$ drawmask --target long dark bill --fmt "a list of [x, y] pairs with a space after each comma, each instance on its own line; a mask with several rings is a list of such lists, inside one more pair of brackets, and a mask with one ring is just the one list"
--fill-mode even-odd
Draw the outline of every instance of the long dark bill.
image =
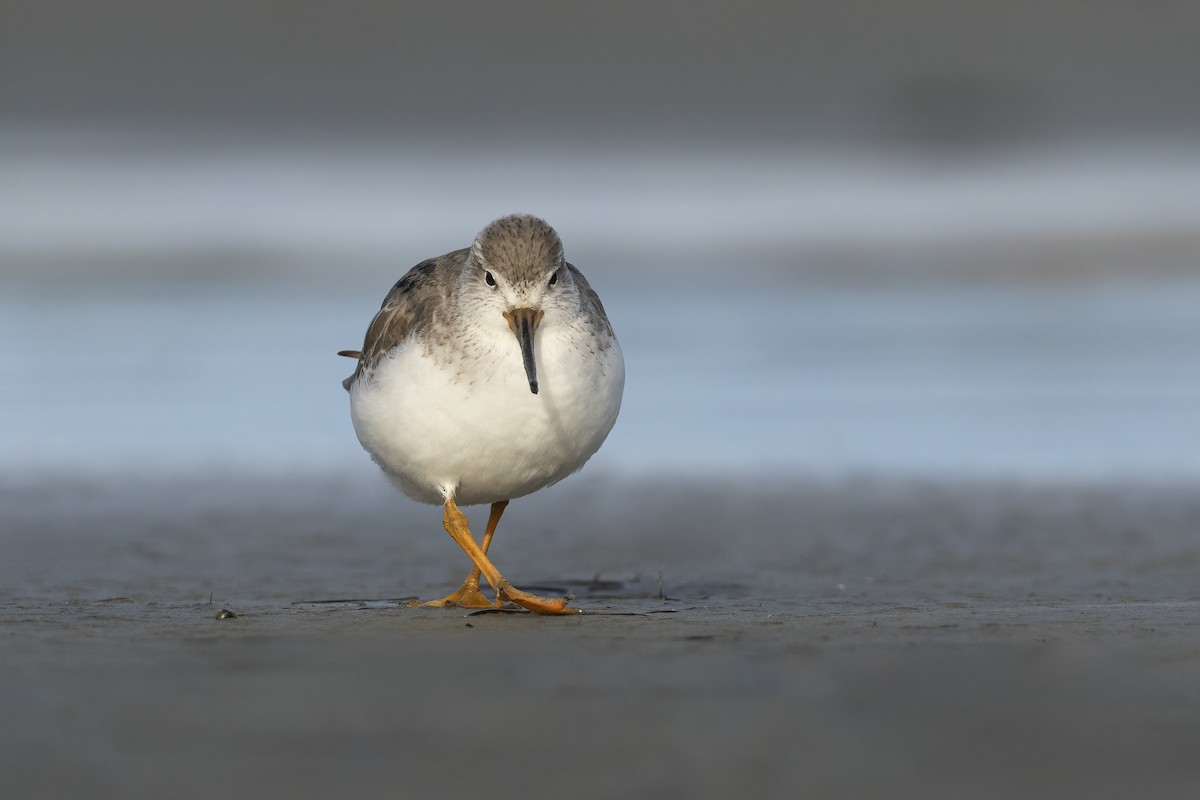
[[519, 343], [521, 349], [523, 361], [531, 392], [537, 395], [538, 385], [534, 352], [534, 333], [537, 329], [543, 316], [543, 311], [529, 308], [518, 308], [504, 313], [504, 315]]

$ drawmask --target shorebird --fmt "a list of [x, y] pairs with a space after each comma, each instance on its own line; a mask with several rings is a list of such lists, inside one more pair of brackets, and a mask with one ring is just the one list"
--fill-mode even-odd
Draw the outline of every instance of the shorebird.
[[[492, 607], [510, 601], [540, 614], [565, 614], [569, 598], [545, 598], [517, 589], [499, 572], [487, 555], [497, 525], [509, 501], [554, 484], [580, 469], [604, 442], [619, 415], [625, 378], [623, 356], [598, 295], [577, 268], [565, 261], [563, 245], [556, 231], [537, 216], [513, 215], [494, 220], [476, 236], [471, 246], [420, 262], [394, 285], [368, 327], [362, 350], [338, 353], [359, 360], [354, 373], [342, 383], [349, 393], [352, 421], [360, 443], [398, 488], [415, 501], [443, 506], [443, 526], [475, 565], [460, 590], [424, 606]], [[483, 539], [477, 542], [459, 505], [491, 504]], [[490, 602], [480, 590], [481, 574], [496, 593]]]

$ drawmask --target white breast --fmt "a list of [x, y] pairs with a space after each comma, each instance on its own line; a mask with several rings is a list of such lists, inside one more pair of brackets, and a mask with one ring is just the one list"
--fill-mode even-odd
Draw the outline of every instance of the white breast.
[[427, 351], [420, 341], [408, 340], [381, 361], [371, 374], [357, 379], [350, 391], [352, 420], [361, 444], [400, 488], [416, 501], [441, 504], [449, 491], [460, 505], [487, 503], [523, 496], [560, 480], [579, 469], [599, 448], [615, 423], [620, 407], [624, 381], [624, 360], [615, 338], [603, 350], [588, 331], [544, 325], [534, 339], [540, 393], [530, 392], [516, 339], [506, 331], [481, 336], [470, 355], [450, 357]]

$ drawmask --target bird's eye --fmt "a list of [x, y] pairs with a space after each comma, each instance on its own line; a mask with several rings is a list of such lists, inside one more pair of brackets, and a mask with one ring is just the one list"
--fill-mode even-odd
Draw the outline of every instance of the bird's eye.
[[490, 271], [485, 271], [485, 280], [488, 285], [494, 287], [497, 285], [496, 281], [494, 277]]
[[550, 286], [554, 286], [558, 281], [559, 272], [556, 270], [550, 278], [549, 283]]

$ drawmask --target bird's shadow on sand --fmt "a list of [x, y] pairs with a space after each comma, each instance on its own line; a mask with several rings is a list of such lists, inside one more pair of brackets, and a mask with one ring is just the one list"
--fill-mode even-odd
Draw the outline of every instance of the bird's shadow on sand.
[[[624, 580], [603, 579], [599, 578], [555, 580], [520, 584], [522, 590], [545, 596], [567, 596], [572, 598], [572, 607], [584, 615], [637, 615], [675, 613], [686, 609], [688, 603], [704, 602], [717, 597], [730, 598], [742, 595], [746, 587], [736, 583], [692, 582], [668, 587], [660, 574], [648, 578], [637, 576]], [[377, 609], [403, 607], [419, 611], [436, 612], [444, 610], [416, 605], [420, 599], [416, 594], [389, 598], [364, 598], [352, 597], [293, 601], [292, 606], [317, 605], [332, 607], [342, 606], [349, 610]], [[458, 609], [468, 612], [468, 616], [496, 614], [530, 614], [526, 609], [510, 604], [499, 607], [478, 609]]]

